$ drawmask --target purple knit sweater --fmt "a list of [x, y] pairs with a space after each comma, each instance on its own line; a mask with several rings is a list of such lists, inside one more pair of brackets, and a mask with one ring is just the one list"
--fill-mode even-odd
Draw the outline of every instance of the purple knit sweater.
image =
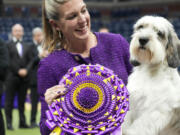
[[69, 68], [82, 64], [99, 64], [104, 66], [114, 71], [115, 74], [124, 81], [125, 84], [127, 84], [127, 79], [132, 69], [132, 67], [129, 62], [129, 45], [125, 39], [119, 34], [105, 33], [99, 33], [95, 33], [98, 42], [96, 47], [92, 48], [90, 51], [90, 57], [85, 59], [81, 57], [79, 56], [81, 55], [74, 55], [70, 53], [69, 53], [65, 50], [57, 50], [52, 53], [47, 57], [42, 60], [41, 61], [39, 65], [38, 74], [38, 89], [40, 97], [41, 105], [41, 113], [40, 130], [42, 135], [49, 135], [50, 131], [48, 129], [45, 124], [46, 118], [45, 111], [48, 110], [48, 106], [46, 102], [45, 101], [44, 94], [47, 89], [55, 85], [57, 85], [63, 75], [65, 75]]

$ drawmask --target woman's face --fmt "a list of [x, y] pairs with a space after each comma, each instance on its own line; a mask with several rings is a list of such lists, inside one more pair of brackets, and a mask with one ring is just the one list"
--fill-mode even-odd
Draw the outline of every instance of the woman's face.
[[59, 29], [63, 34], [67, 40], [72, 40], [81, 39], [83, 40], [88, 38], [90, 34], [90, 16], [88, 11], [87, 10], [86, 5], [83, 0], [70, 0], [64, 4], [59, 6], [59, 10], [60, 16], [58, 23], [57, 21], [57, 26]]

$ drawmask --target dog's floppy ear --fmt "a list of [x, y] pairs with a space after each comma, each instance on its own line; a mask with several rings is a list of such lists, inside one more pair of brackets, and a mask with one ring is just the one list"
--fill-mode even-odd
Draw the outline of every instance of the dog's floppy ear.
[[168, 36], [168, 43], [166, 47], [167, 57], [167, 61], [169, 66], [173, 68], [178, 68], [176, 67], [180, 66], [180, 41], [177, 36], [175, 32], [173, 31], [174, 32], [169, 32], [170, 34]]

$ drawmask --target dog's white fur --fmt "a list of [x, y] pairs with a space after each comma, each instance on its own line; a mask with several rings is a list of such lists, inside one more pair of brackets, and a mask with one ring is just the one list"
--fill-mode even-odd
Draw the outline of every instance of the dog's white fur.
[[[178, 48], [180, 52], [180, 42], [170, 22], [163, 17], [153, 16], [145, 16], [140, 19], [137, 22], [134, 26], [134, 33], [130, 45], [130, 60], [139, 64], [138, 66], [134, 67], [133, 73], [129, 76], [128, 81], [127, 87], [130, 93], [130, 110], [127, 114], [125, 121], [123, 125], [123, 135], [157, 135], [162, 134], [162, 132], [172, 120], [174, 110], [180, 108], [180, 77], [177, 71], [176, 67], [179, 66], [179, 62], [180, 54], [178, 56]], [[144, 40], [145, 44], [143, 46], [140, 42], [140, 39]], [[169, 133], [169, 135], [173, 135], [173, 133]]]

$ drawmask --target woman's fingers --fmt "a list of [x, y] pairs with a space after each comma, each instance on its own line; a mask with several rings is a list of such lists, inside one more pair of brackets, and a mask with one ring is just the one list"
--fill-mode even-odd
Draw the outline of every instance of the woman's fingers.
[[47, 89], [44, 95], [45, 97], [45, 101], [49, 104], [51, 104], [53, 100], [57, 98], [57, 97], [62, 95], [65, 94], [66, 90], [65, 86], [63, 85], [57, 85], [52, 87], [48, 89]]
[[57, 92], [58, 95], [64, 95], [67, 91], [68, 90], [64, 87], [62, 88], [58, 91]]
[[58, 96], [60, 96], [65, 94], [67, 89], [66, 90], [65, 85], [59, 85], [55, 86], [56, 88], [57, 97]]

